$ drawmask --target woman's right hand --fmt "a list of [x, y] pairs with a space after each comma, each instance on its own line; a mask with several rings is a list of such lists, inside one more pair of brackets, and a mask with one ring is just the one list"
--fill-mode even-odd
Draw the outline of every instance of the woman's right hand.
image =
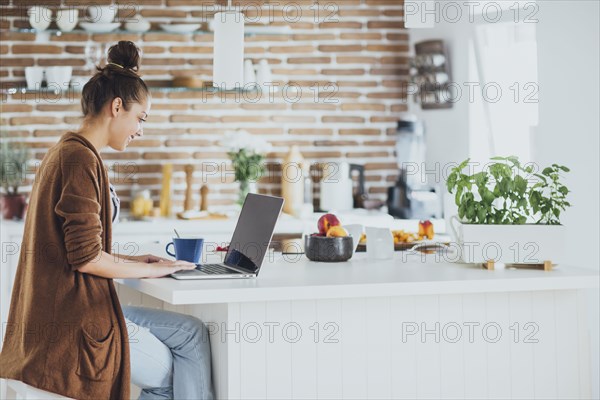
[[182, 270], [192, 270], [196, 268], [196, 264], [187, 261], [179, 260], [174, 261], [160, 261], [147, 264], [148, 270], [148, 278], [155, 278], [167, 276], [175, 272]]

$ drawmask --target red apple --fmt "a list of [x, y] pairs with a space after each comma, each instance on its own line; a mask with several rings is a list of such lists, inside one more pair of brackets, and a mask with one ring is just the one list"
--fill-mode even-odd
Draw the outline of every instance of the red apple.
[[333, 214], [326, 214], [322, 216], [321, 216], [318, 221], [318, 229], [320, 234], [325, 236], [330, 228], [333, 226], [337, 226], [341, 224], [338, 218]]

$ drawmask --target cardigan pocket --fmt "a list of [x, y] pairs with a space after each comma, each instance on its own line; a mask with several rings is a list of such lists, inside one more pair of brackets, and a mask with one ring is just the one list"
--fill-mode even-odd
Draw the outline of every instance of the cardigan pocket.
[[94, 381], [102, 381], [112, 379], [114, 372], [115, 364], [114, 360], [115, 354], [115, 349], [113, 345], [114, 331], [114, 326], [111, 326], [110, 330], [106, 337], [100, 340], [94, 338], [82, 328], [79, 349], [78, 364], [76, 374]]

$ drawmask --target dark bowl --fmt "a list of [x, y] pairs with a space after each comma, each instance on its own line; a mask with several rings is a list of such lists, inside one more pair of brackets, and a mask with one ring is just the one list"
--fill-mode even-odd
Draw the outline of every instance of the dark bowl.
[[305, 235], [304, 246], [305, 253], [308, 259], [312, 261], [329, 262], [341, 262], [346, 261], [352, 257], [353, 251], [353, 240], [351, 236], [339, 237], [331, 237], [313, 236]]

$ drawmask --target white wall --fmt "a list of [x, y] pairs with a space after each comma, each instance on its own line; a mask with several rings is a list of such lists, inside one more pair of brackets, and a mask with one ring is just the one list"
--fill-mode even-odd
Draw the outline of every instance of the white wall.
[[[600, 11], [598, 1], [570, 1], [540, 0], [536, 17], [539, 21], [537, 25], [539, 94], [539, 124], [532, 142], [533, 160], [543, 165], [558, 163], [569, 166], [571, 170], [566, 179], [566, 184], [572, 191], [570, 199], [573, 207], [561, 218], [567, 229], [566, 251], [570, 258], [570, 264], [599, 270], [599, 254], [598, 250], [600, 218], [599, 211], [599, 148], [600, 73], [598, 44]], [[449, 110], [423, 111], [419, 107], [411, 104], [411, 110], [426, 122], [428, 149], [428, 164], [464, 160], [469, 155], [469, 104], [464, 98]], [[441, 21], [432, 29], [412, 29], [410, 35], [412, 44], [427, 39], [444, 39], [450, 51], [453, 80], [459, 83], [468, 81], [468, 42], [472, 36], [473, 24], [463, 17], [457, 24]], [[599, 367], [599, 296], [597, 290], [588, 292], [591, 327], [593, 398], [600, 398]]]
[[[566, 180], [567, 186], [572, 190], [571, 199], [573, 206], [562, 219], [567, 229], [566, 249], [571, 258], [570, 263], [598, 270], [599, 219], [599, 169], [599, 134], [600, 130], [599, 117], [600, 104], [599, 99], [600, 81], [599, 49], [598, 45], [600, 8], [598, 1], [543, 1], [540, 5], [538, 32], [538, 48], [540, 103], [540, 123], [534, 138], [534, 159], [543, 165], [555, 162], [569, 166], [571, 171]], [[589, 312], [592, 322], [592, 360], [593, 398], [600, 399], [599, 380], [599, 302], [598, 291], [589, 291]]]

